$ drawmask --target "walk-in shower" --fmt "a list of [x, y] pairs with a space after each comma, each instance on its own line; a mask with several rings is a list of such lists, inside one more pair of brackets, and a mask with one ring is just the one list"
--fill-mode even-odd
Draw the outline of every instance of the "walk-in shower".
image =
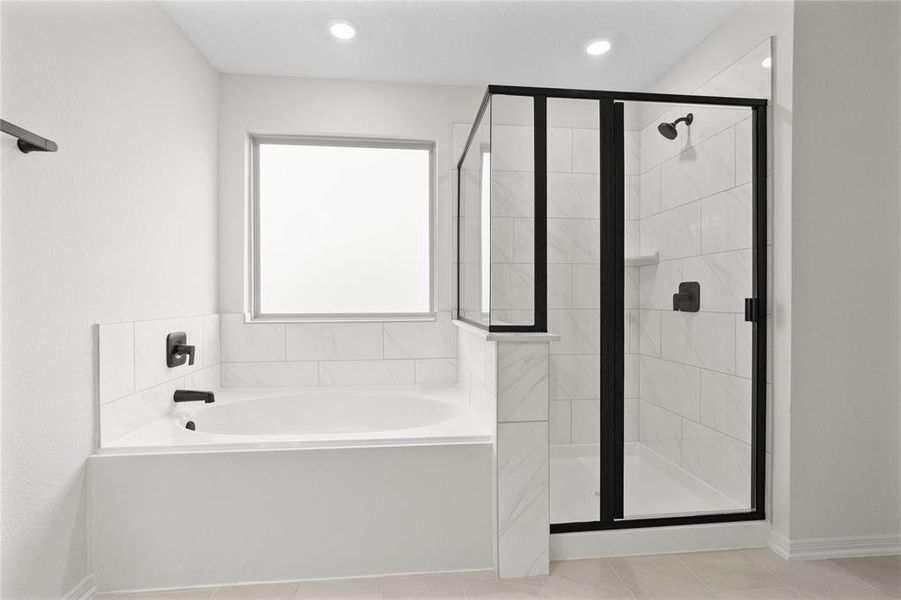
[[457, 233], [457, 319], [493, 332], [556, 332], [562, 339], [550, 345], [550, 499], [552, 532], [757, 519], [764, 518], [766, 314], [766, 99], [707, 95], [679, 95], [489, 86], [458, 164]]

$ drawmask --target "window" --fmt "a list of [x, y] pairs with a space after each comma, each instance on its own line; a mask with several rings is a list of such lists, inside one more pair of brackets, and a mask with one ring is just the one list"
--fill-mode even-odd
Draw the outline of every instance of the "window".
[[253, 187], [253, 313], [256, 318], [344, 318], [357, 319], [428, 316], [432, 314], [431, 238], [434, 144], [430, 142], [329, 138], [258, 138], [252, 138], [254, 154]]

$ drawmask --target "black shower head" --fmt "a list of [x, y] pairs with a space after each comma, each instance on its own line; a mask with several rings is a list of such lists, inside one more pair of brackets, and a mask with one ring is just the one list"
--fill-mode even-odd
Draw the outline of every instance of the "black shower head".
[[679, 122], [684, 122], [690, 126], [693, 120], [693, 113], [689, 113], [684, 117], [680, 118], [671, 123], [662, 123], [658, 125], [658, 130], [662, 136], [670, 140], [673, 140], [677, 137], [678, 133], [676, 126]]

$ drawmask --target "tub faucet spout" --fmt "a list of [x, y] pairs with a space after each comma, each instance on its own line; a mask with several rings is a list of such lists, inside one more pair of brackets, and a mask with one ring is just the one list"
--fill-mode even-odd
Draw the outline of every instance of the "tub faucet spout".
[[202, 401], [205, 403], [213, 403], [215, 400], [214, 393], [209, 391], [185, 390], [177, 390], [174, 392], [173, 401], [176, 403], [185, 402]]

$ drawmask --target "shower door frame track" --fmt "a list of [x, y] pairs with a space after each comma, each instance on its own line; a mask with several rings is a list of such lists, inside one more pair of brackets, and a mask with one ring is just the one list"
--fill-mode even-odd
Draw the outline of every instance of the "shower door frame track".
[[[601, 252], [601, 391], [615, 401], [601, 403], [601, 482], [612, 482], [613, 496], [599, 499], [599, 521], [576, 522], [551, 524], [550, 533], [559, 533], [765, 520], [766, 476], [767, 253], [767, 99], [495, 85], [488, 85], [457, 166], [458, 188], [458, 220], [460, 213], [460, 174], [463, 162], [479, 124], [493, 95], [532, 97], [534, 101], [535, 183], [535, 318], [532, 326], [501, 326], [483, 325], [460, 316], [460, 227], [457, 231], [457, 318], [482, 329], [510, 332], [546, 332], [547, 282], [546, 221], [547, 201], [546, 178], [547, 98], [595, 100], [599, 102], [600, 124], [613, 134], [600, 136], [601, 214], [601, 247], [612, 251]], [[624, 368], [623, 310], [624, 244], [623, 197], [624, 191], [623, 170], [623, 140], [614, 133], [622, 130], [622, 102], [631, 102], [745, 107], [751, 109], [752, 131], [752, 294], [746, 305], [746, 320], [752, 322], [752, 445], [750, 510], [742, 511], [630, 519], [623, 519], [623, 427], [611, 427], [609, 423], [622, 423], [624, 404], [623, 378]], [[613, 293], [603, 293], [604, 280], [614, 282]]]

